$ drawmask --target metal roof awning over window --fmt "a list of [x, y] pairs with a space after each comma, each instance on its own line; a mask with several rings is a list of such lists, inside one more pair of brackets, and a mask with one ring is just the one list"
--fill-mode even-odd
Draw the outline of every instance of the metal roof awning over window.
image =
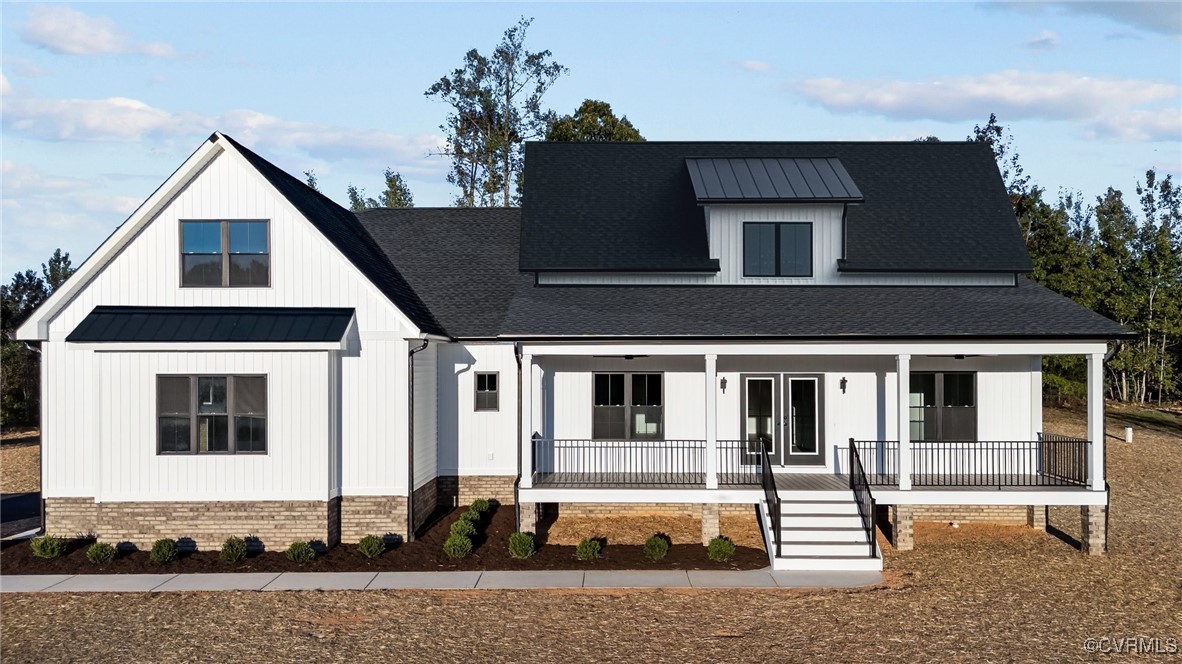
[[66, 341], [76, 343], [116, 343], [125, 344], [148, 343], [273, 344], [313, 344], [340, 343], [349, 328], [355, 312], [350, 308], [203, 307], [152, 307], [98, 306], [67, 336]]
[[864, 197], [838, 158], [687, 158], [686, 163], [698, 203], [723, 202], [797, 203], [818, 202], [862, 202]]

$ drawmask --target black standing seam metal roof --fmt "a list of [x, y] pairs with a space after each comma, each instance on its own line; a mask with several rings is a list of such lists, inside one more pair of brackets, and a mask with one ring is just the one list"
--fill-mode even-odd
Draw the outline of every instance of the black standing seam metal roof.
[[396, 267], [392, 264], [352, 213], [227, 136], [223, 135], [254, 167], [368, 279], [424, 333], [446, 335], [445, 331]]
[[730, 159], [688, 158], [686, 164], [698, 203], [740, 201], [770, 203], [781, 202], [862, 202], [863, 196], [839, 160], [835, 158], [739, 158]]
[[[850, 142], [793, 143], [717, 142], [653, 142], [637, 143], [530, 142], [526, 147], [526, 169], [519, 266], [525, 271], [717, 271], [717, 262], [710, 259], [705, 219], [687, 165], [687, 159], [740, 160], [806, 160], [822, 156], [838, 159], [862, 196], [863, 203], [848, 206], [846, 218], [846, 256], [839, 269], [890, 272], [1029, 272], [1033, 267], [992, 152], [985, 144], [969, 142], [918, 143]], [[737, 177], [734, 186], [744, 191]]]
[[345, 334], [354, 315], [352, 308], [223, 307], [161, 307], [97, 306], [67, 336], [67, 343], [116, 343], [189, 342], [244, 343], [259, 342], [304, 343], [339, 342]]

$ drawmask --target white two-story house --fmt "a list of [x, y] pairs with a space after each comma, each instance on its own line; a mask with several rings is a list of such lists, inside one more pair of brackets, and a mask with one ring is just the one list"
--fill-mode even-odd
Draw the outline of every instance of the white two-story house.
[[[223, 134], [213, 134], [19, 330], [19, 338], [42, 341], [43, 498], [45, 530], [140, 544], [169, 535], [209, 548], [231, 535], [253, 536], [272, 549], [302, 538], [330, 545], [372, 533], [411, 536], [436, 506], [483, 496], [516, 506], [521, 530], [533, 530], [543, 508], [570, 514], [611, 503], [617, 513], [657, 511], [701, 517], [704, 541], [717, 533], [720, 511], [749, 514], [761, 524], [773, 566], [779, 569], [879, 569], [882, 561], [872, 531], [887, 512], [896, 546], [909, 547], [913, 519], [995, 519], [1041, 525], [1048, 505], [1080, 505], [1085, 551], [1102, 552], [1106, 527], [1102, 381], [1107, 342], [1126, 334], [1120, 326], [1024, 278], [1031, 265], [991, 151], [974, 143], [537, 143], [527, 146], [526, 195], [521, 209], [414, 209], [347, 211]], [[1041, 359], [1056, 355], [1083, 355], [1088, 366], [1088, 436], [1080, 440], [1042, 431]]]

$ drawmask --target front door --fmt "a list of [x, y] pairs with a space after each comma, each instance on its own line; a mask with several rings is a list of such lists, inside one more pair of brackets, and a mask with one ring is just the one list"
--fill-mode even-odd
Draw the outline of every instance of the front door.
[[796, 466], [821, 465], [825, 463], [823, 442], [821, 438], [820, 381], [816, 376], [796, 376], [787, 374], [743, 375], [743, 434], [750, 462], [758, 463], [759, 450], [764, 446], [768, 451], [771, 463], [778, 466]]

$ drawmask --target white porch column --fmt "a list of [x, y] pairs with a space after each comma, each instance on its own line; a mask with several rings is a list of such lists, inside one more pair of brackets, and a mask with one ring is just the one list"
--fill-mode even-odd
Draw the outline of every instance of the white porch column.
[[717, 355], [704, 355], [705, 361], [705, 429], [706, 441], [705, 450], [706, 456], [705, 465], [707, 489], [718, 489], [718, 454], [716, 420], [717, 416], [717, 396], [718, 390], [716, 365]]
[[520, 452], [521, 463], [520, 474], [520, 488], [532, 488], [533, 458], [533, 449], [532, 436], [534, 432], [533, 422], [534, 382], [533, 356], [529, 354], [523, 354], [521, 360], [521, 382], [520, 386], [521, 398], [521, 420], [520, 427], [521, 431]]
[[1105, 487], [1104, 451], [1105, 447], [1104, 412], [1104, 376], [1103, 367], [1104, 355], [1099, 353], [1087, 355], [1087, 437], [1091, 442], [1091, 452], [1089, 458], [1088, 467], [1091, 490], [1102, 491]]
[[909, 384], [910, 368], [910, 355], [900, 354], [896, 356], [897, 362], [897, 428], [898, 450], [898, 484], [900, 490], [911, 490], [912, 452], [910, 437]]

